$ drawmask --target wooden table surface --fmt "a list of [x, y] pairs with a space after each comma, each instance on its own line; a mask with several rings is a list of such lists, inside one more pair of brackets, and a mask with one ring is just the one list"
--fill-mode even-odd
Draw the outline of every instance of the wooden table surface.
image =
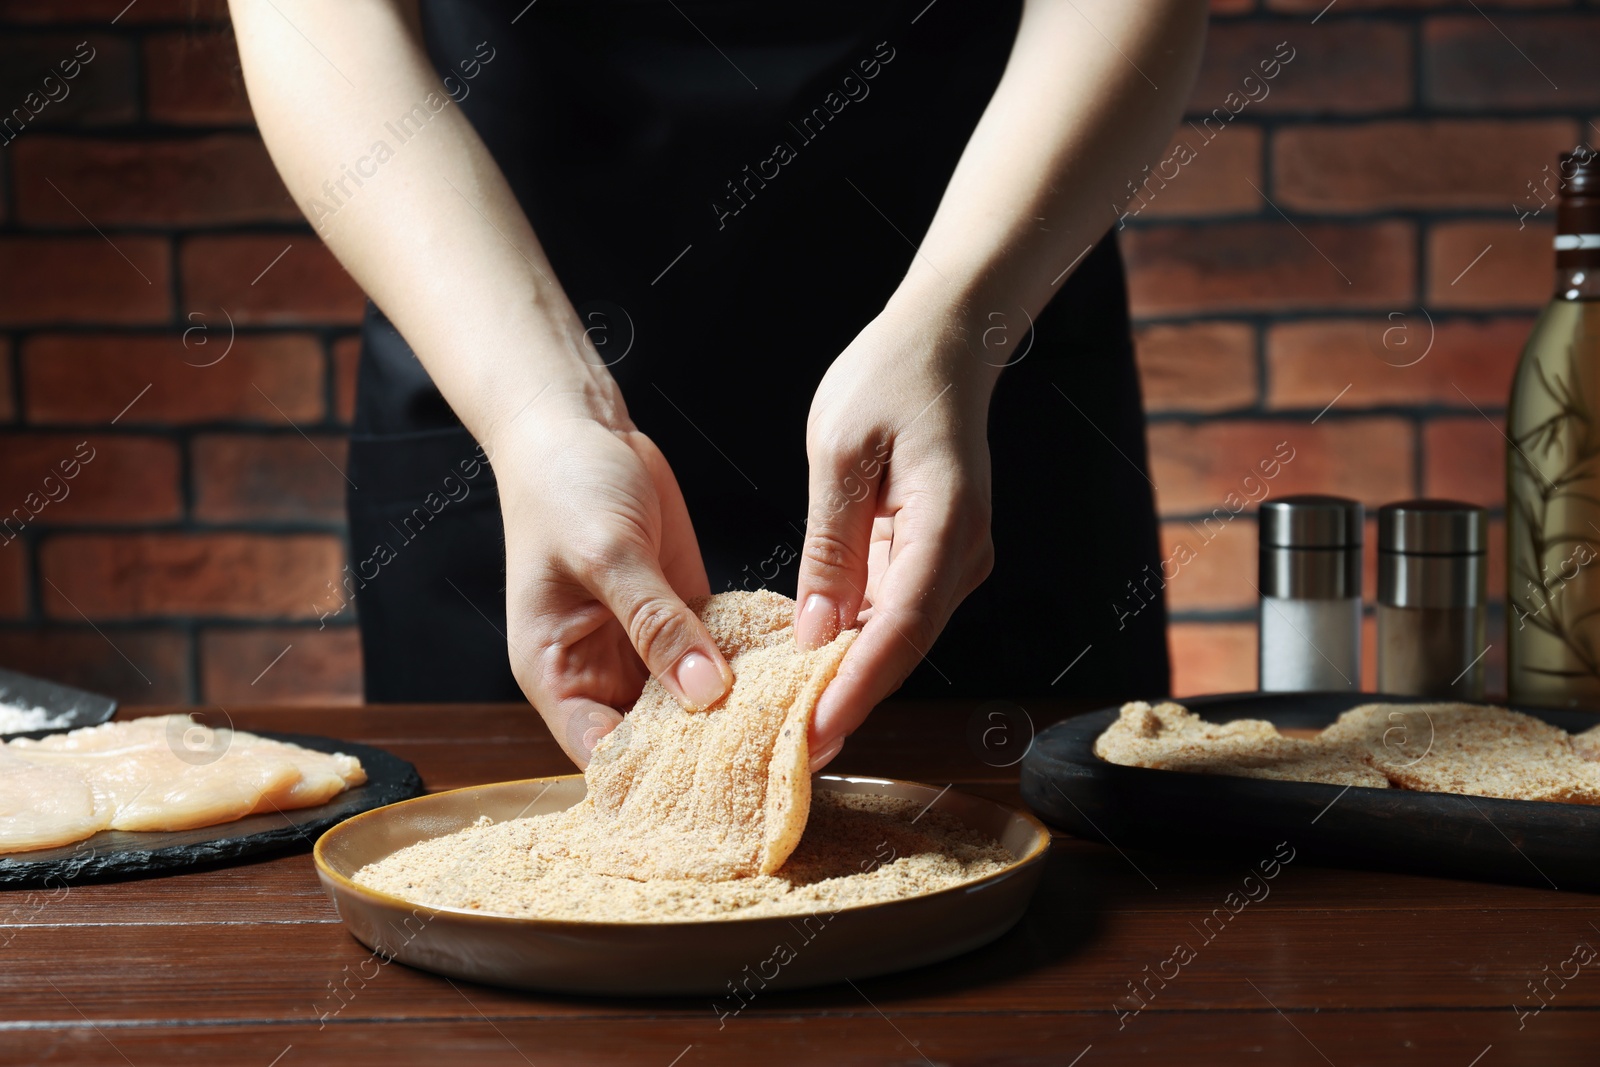
[[[1600, 1063], [1600, 954], [1600, 907], [1590, 895], [1289, 864], [1210, 941], [1199, 926], [1251, 872], [1239, 859], [1209, 864], [1057, 836], [1041, 889], [1022, 923], [997, 943], [940, 965], [840, 986], [763, 996], [721, 1028], [707, 998], [611, 1000], [521, 993], [454, 982], [398, 965], [362, 968], [370, 953], [345, 933], [305, 851], [219, 869], [42, 894], [0, 893], [0, 1064], [227, 1064], [231, 1067], [296, 1067], [303, 1064], [637, 1064], [646, 1067], [701, 1067], [708, 1064], [1138, 1064], [1239, 1063], [1493, 1066]], [[528, 707], [230, 708], [237, 726], [321, 734], [379, 746], [415, 763], [431, 790], [571, 771]], [[973, 705], [901, 703], [880, 708], [830, 769], [920, 780], [1018, 804], [1015, 768], [991, 768], [969, 742]], [[1031, 705], [1027, 712], [1039, 729], [1075, 708]], [[324, 1024], [337, 985], [355, 991]], [[1180, 942], [1194, 954], [1180, 967], [1171, 961]]]

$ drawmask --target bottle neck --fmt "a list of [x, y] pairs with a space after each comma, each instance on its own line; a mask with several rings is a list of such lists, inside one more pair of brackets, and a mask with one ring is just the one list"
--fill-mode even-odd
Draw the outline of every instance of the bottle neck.
[[1558, 300], [1579, 300], [1600, 298], [1600, 198], [1565, 190], [1558, 205], [1556, 233], [1554, 244], [1556, 269], [1554, 298]]
[[1600, 266], [1557, 267], [1555, 274], [1555, 287], [1553, 299], [1574, 301], [1600, 299]]

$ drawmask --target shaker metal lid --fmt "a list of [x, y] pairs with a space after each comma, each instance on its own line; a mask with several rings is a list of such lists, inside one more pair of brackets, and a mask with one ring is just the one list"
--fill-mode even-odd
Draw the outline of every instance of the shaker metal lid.
[[1260, 547], [1331, 548], [1361, 546], [1363, 538], [1364, 508], [1360, 502], [1336, 496], [1308, 494], [1284, 497], [1264, 502], [1259, 509]]
[[1388, 504], [1378, 510], [1379, 552], [1410, 554], [1464, 555], [1485, 553], [1487, 548], [1487, 513], [1484, 508], [1459, 501], [1419, 499]]

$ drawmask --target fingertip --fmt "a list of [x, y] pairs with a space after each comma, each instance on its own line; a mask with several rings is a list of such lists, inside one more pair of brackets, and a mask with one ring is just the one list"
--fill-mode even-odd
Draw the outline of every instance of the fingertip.
[[840, 606], [835, 600], [821, 593], [813, 593], [807, 596], [797, 611], [795, 626], [796, 641], [801, 650], [810, 651], [822, 647], [836, 638], [842, 626]]
[[838, 737], [813, 752], [810, 758], [809, 769], [811, 773], [816, 773], [834, 759], [842, 749], [845, 742], [845, 737]]
[[592, 704], [586, 710], [577, 712], [569, 718], [566, 727], [566, 749], [582, 769], [590, 760], [597, 745], [623, 721], [623, 715], [604, 705]]

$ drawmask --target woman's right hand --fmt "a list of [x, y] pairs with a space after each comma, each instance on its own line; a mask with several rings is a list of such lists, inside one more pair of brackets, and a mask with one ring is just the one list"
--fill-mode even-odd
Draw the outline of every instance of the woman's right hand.
[[685, 604], [685, 598], [709, 593], [708, 580], [682, 493], [662, 453], [625, 415], [597, 416], [529, 410], [495, 441], [492, 458], [499, 486], [506, 538], [508, 647], [514, 676], [561, 746], [580, 767], [585, 766], [597, 741], [622, 721], [619, 712], [635, 701], [648, 677], [657, 677], [687, 709], [701, 710], [723, 698], [733, 675], [700, 620]]

